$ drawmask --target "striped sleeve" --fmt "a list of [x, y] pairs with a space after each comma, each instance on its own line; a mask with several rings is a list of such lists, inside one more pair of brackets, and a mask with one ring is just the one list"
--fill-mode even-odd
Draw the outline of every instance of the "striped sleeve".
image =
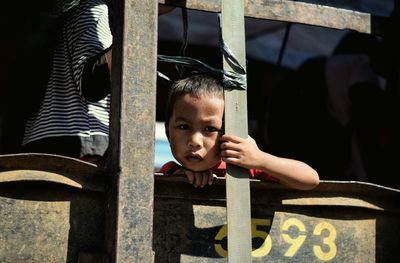
[[82, 0], [80, 4], [70, 10], [63, 26], [61, 37], [54, 53], [52, 69], [48, 81], [43, 101], [39, 110], [26, 123], [23, 145], [32, 141], [48, 137], [65, 136], [84, 136], [99, 135], [108, 136], [110, 101], [110, 95], [99, 101], [95, 102], [86, 101], [81, 94], [81, 79], [85, 63], [91, 57], [101, 54], [112, 45], [112, 36], [109, 24], [108, 13], [108, 8], [104, 0]]

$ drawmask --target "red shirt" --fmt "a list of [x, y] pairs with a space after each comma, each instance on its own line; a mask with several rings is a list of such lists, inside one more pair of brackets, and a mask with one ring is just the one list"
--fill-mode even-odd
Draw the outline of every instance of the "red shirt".
[[[278, 182], [278, 180], [274, 177], [266, 173], [261, 170], [255, 169], [249, 169], [249, 175], [251, 179], [257, 179], [261, 180], [266, 181]], [[162, 166], [159, 172], [164, 174], [165, 175], [170, 175], [174, 173], [174, 172], [179, 169], [183, 167], [173, 161], [170, 161]], [[212, 168], [211, 169], [212, 173], [219, 177], [225, 177], [226, 173], [226, 164], [223, 160], [221, 162]]]

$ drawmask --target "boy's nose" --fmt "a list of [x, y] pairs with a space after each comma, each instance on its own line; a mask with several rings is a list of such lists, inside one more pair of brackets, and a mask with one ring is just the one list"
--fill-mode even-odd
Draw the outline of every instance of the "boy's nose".
[[194, 148], [201, 147], [202, 143], [202, 134], [200, 132], [196, 132], [192, 134], [189, 141], [189, 146], [192, 147], [196, 147]]

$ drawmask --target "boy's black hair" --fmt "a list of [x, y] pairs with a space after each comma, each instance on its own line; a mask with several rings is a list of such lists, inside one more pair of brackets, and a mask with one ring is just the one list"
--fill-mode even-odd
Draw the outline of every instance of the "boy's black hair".
[[195, 74], [197, 75], [192, 75], [183, 79], [178, 80], [173, 83], [169, 91], [166, 110], [166, 117], [165, 121], [166, 125], [167, 125], [172, 114], [173, 108], [175, 103], [177, 99], [184, 95], [189, 94], [195, 97], [198, 97], [204, 94], [209, 94], [217, 96], [223, 96], [223, 87], [222, 82], [211, 76], [204, 74]]

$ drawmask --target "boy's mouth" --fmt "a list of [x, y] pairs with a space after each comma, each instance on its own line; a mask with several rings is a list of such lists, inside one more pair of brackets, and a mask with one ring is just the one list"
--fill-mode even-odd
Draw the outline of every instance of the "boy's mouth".
[[199, 155], [199, 154], [189, 153], [185, 158], [190, 161], [200, 161], [204, 159]]

